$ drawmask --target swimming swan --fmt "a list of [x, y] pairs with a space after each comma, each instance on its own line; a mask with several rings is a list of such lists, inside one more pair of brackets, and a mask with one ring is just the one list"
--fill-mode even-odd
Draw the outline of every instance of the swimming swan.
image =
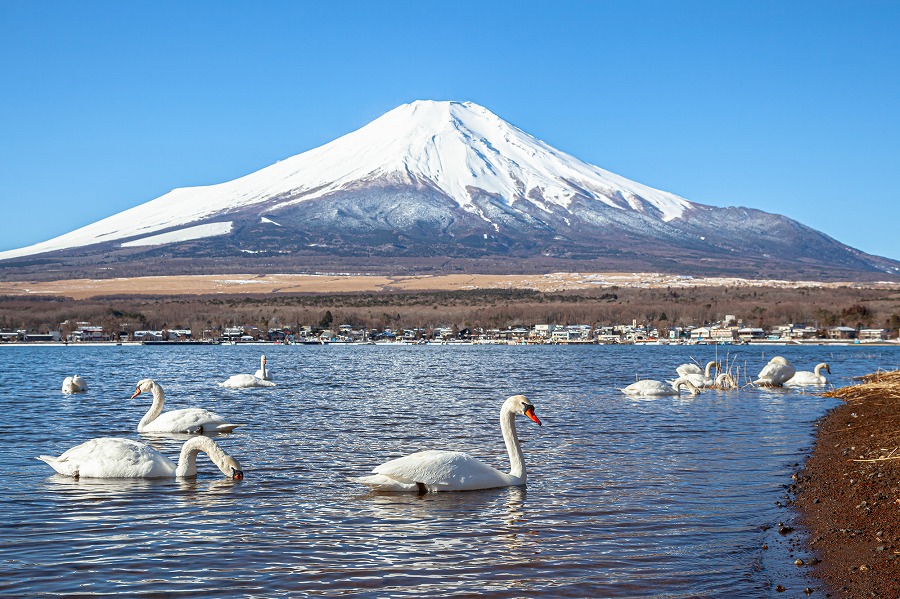
[[95, 438], [69, 449], [58, 457], [43, 455], [36, 457], [48, 464], [59, 474], [75, 477], [100, 478], [144, 478], [193, 477], [197, 475], [196, 459], [199, 452], [205, 452], [224, 475], [237, 479], [243, 479], [243, 473], [240, 463], [226, 452], [209, 437], [199, 436], [190, 439], [183, 444], [177, 464], [154, 449], [142, 443], [124, 438]]
[[500, 425], [512, 468], [509, 473], [499, 471], [462, 452], [433, 450], [422, 451], [386, 462], [376, 467], [371, 475], [350, 480], [367, 485], [376, 491], [418, 491], [421, 495], [427, 492], [475, 490], [526, 484], [526, 477], [524, 459], [516, 433], [515, 414], [525, 415], [540, 426], [541, 422], [535, 414], [533, 405], [523, 395], [514, 395], [505, 400], [500, 411]]
[[788, 362], [784, 357], [776, 356], [770, 360], [768, 364], [762, 369], [758, 375], [757, 380], [753, 381], [754, 384], [762, 386], [782, 386], [787, 381], [793, 377], [796, 371], [795, 367]]
[[136, 392], [131, 396], [132, 400], [142, 393], [150, 391], [153, 397], [153, 403], [136, 428], [138, 432], [200, 433], [207, 432], [230, 432], [239, 425], [227, 423], [221, 416], [205, 409], [195, 408], [178, 409], [162, 413], [164, 402], [164, 393], [162, 387], [151, 379], [143, 379], [137, 383]]
[[87, 385], [85, 380], [81, 376], [76, 374], [74, 377], [66, 377], [63, 381], [61, 389], [63, 393], [68, 393], [68, 394], [84, 392], [87, 390]]
[[680, 377], [670, 383], [654, 380], [644, 379], [631, 384], [624, 388], [620, 389], [624, 394], [633, 397], [655, 397], [675, 395], [680, 395], [680, 390], [682, 386], [687, 387], [692, 397], [697, 395], [700, 392], [697, 386], [692, 383], [688, 377]]
[[270, 380], [271, 377], [266, 367], [266, 358], [263, 354], [261, 357], [261, 365], [260, 369], [256, 371], [255, 375], [243, 374], [233, 375], [223, 382], [219, 383], [219, 386], [236, 389], [241, 388], [270, 387], [276, 386], [276, 384]]
[[830, 374], [830, 366], [826, 363], [820, 363], [815, 367], [814, 372], [806, 371], [798, 371], [783, 385], [791, 386], [823, 385], [827, 383], [826, 377], [820, 373], [823, 369]]

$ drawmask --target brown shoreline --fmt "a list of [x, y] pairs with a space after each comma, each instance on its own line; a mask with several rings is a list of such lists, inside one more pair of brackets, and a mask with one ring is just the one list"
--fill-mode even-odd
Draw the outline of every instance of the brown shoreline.
[[893, 387], [873, 388], [863, 385], [845, 388], [833, 394], [846, 400], [819, 421], [813, 452], [798, 475], [794, 504], [800, 511], [799, 523], [808, 531], [808, 545], [820, 562], [812, 564], [811, 573], [825, 584], [826, 597], [878, 597], [891, 598], [900, 596], [900, 458], [900, 435], [900, 372], [890, 373]]

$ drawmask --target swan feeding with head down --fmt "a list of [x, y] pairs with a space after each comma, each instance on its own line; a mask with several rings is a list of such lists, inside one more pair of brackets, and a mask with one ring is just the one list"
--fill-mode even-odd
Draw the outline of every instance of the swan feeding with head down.
[[788, 380], [783, 384], [787, 386], [798, 386], [825, 385], [827, 381], [826, 377], [821, 374], [822, 369], [831, 374], [829, 365], [825, 363], [820, 363], [815, 366], [814, 372], [806, 371], [798, 371]]
[[378, 491], [416, 491], [422, 494], [428, 492], [463, 491], [522, 485], [526, 483], [526, 473], [523, 455], [516, 432], [515, 419], [516, 414], [525, 415], [537, 424], [543, 425], [535, 413], [535, 407], [522, 395], [514, 395], [505, 400], [500, 411], [500, 425], [510, 462], [511, 468], [509, 473], [504, 473], [489, 466], [465, 453], [456, 451], [428, 450], [415, 453], [386, 462], [374, 468], [372, 475], [351, 479]]
[[681, 387], [686, 387], [690, 393], [691, 397], [696, 396], [700, 391], [696, 385], [694, 385], [688, 377], [680, 377], [674, 381], [667, 383], [657, 380], [645, 379], [637, 381], [620, 390], [625, 394], [631, 397], [660, 397], [665, 396], [680, 395]]
[[209, 437], [199, 436], [190, 439], [183, 444], [177, 464], [156, 450], [140, 442], [122, 438], [95, 438], [69, 449], [58, 457], [43, 455], [36, 457], [48, 464], [59, 474], [75, 477], [98, 478], [146, 478], [195, 477], [197, 473], [196, 459], [199, 452], [206, 453], [223, 474], [235, 479], [243, 479], [243, 473], [240, 463], [226, 452]]
[[164, 402], [164, 393], [162, 387], [152, 379], [143, 379], [137, 383], [136, 392], [131, 396], [132, 400], [143, 392], [152, 392], [153, 402], [150, 408], [138, 424], [137, 432], [191, 433], [230, 432], [239, 425], [226, 422], [222, 417], [215, 413], [201, 408], [190, 408], [174, 410], [162, 413]]
[[781, 386], [795, 375], [796, 369], [788, 360], [780, 356], [776, 356], [770, 360], [768, 364], [759, 372], [757, 379], [753, 383], [760, 386], [767, 386], [774, 387]]
[[61, 391], [68, 394], [86, 392], [87, 390], [87, 385], [85, 380], [81, 376], [76, 374], [72, 377], [66, 377], [62, 384]]

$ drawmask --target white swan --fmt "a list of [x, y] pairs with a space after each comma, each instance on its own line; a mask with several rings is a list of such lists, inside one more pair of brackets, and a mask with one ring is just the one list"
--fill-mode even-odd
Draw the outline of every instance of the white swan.
[[516, 433], [515, 414], [523, 414], [541, 426], [532, 406], [524, 395], [514, 395], [505, 400], [500, 411], [500, 425], [512, 468], [509, 473], [499, 471], [462, 452], [431, 450], [418, 452], [386, 462], [376, 467], [371, 475], [350, 480], [367, 485], [376, 491], [417, 491], [421, 493], [443, 491], [458, 491], [484, 489], [526, 484], [526, 474], [523, 456]]
[[654, 397], [676, 395], [680, 395], [680, 390], [682, 386], [687, 387], [691, 396], [695, 396], [701, 391], [686, 377], [680, 377], [670, 383], [666, 383], [661, 381], [646, 379], [635, 382], [620, 390], [625, 394], [632, 397]]
[[830, 366], [826, 363], [818, 363], [813, 372], [807, 371], [798, 371], [783, 385], [791, 386], [823, 385], [827, 383], [826, 377], [820, 373], [823, 369], [830, 374]]
[[770, 360], [768, 364], [762, 369], [758, 375], [757, 380], [753, 381], [754, 384], [762, 386], [782, 386], [787, 381], [794, 376], [796, 370], [794, 366], [790, 364], [788, 360], [780, 356], [776, 356]]
[[260, 379], [267, 381], [271, 380], [271, 375], [267, 368], [266, 363], [266, 356], [262, 355], [260, 360], [261, 364], [260, 369], [256, 371], [254, 376]]
[[85, 380], [81, 376], [76, 374], [72, 377], [66, 377], [63, 382], [61, 389], [63, 393], [68, 393], [68, 394], [84, 392], [87, 390], [87, 385]]
[[132, 400], [142, 393], [150, 391], [153, 397], [153, 403], [136, 428], [138, 432], [198, 433], [209, 432], [230, 432], [239, 425], [227, 423], [221, 416], [205, 409], [192, 408], [173, 410], [162, 413], [164, 402], [164, 393], [162, 387], [151, 379], [143, 379], [137, 383], [136, 392], [131, 396]]
[[209, 437], [200, 436], [189, 439], [183, 446], [177, 464], [154, 449], [140, 442], [122, 438], [95, 438], [69, 449], [58, 457], [42, 455], [37, 458], [47, 463], [59, 474], [75, 477], [102, 478], [138, 478], [193, 477], [197, 475], [196, 458], [199, 452], [205, 452], [224, 475], [237, 479], [243, 479], [243, 471], [238, 461], [228, 454]]
[[[712, 375], [712, 368], [719, 370], [722, 368], [718, 362], [712, 361], [707, 363], [704, 371], [696, 372], [690, 372], [686, 374], [681, 374], [680, 378], [688, 379], [697, 388], [711, 387], [715, 386], [716, 382]], [[683, 365], [677, 368], [681, 368], [687, 365]]]
[[243, 388], [268, 387], [273, 387], [277, 385], [270, 380], [270, 376], [266, 367], [266, 358], [263, 354], [261, 357], [261, 365], [260, 369], [256, 371], [255, 375], [243, 374], [233, 375], [223, 382], [219, 383], [219, 386], [236, 389]]

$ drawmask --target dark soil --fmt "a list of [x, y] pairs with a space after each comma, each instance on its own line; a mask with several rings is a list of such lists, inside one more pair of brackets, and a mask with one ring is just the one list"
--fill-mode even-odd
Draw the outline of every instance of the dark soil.
[[811, 573], [822, 581], [826, 596], [900, 598], [900, 397], [880, 389], [869, 389], [834, 409], [818, 423], [817, 438], [812, 455], [797, 476], [795, 504], [801, 511], [800, 523], [809, 531], [809, 545], [819, 562], [811, 566]]

